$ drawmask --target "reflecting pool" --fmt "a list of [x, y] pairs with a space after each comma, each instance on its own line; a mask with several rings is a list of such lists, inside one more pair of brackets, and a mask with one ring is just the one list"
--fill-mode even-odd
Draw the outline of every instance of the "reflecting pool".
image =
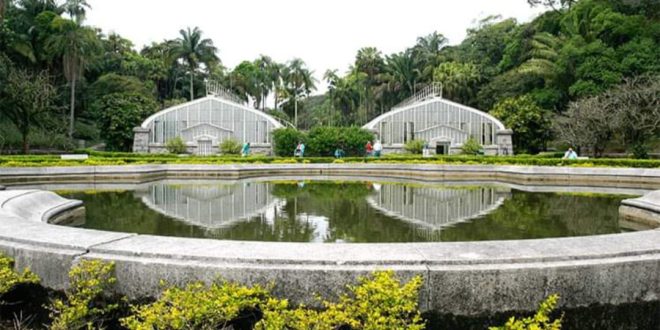
[[429, 184], [374, 181], [284, 180], [195, 181], [177, 180], [163, 180], [137, 186], [134, 190], [77, 190], [57, 191], [64, 197], [83, 200], [86, 210], [85, 218], [70, 224], [86, 228], [143, 234], [235, 240], [344, 243], [357, 242], [414, 242], [504, 240], [578, 236], [618, 233], [626, 230], [617, 217], [620, 200], [631, 197], [619, 194], [609, 194], [525, 191], [511, 185], [494, 183], [480, 184], [462, 184], [437, 183]]

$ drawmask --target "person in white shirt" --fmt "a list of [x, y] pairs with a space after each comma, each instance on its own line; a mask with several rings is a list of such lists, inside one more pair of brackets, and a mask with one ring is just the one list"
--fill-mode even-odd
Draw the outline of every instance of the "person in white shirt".
[[569, 148], [565, 153], [563, 157], [563, 159], [565, 159], [574, 160], [578, 158], [578, 156], [576, 152], [571, 148]]
[[377, 140], [374, 145], [374, 154], [376, 158], [380, 157], [380, 156], [382, 152], [383, 147], [380, 141], [378, 140]]

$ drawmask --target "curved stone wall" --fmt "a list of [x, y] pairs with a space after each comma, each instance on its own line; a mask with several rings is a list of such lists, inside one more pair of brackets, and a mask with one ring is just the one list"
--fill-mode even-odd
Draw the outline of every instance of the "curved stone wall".
[[[9, 211], [0, 210], [0, 250], [16, 259], [18, 268], [29, 267], [39, 275], [47, 286], [60, 289], [67, 285], [66, 275], [71, 265], [82, 259], [102, 259], [116, 262], [119, 291], [132, 297], [157, 295], [161, 278], [176, 285], [192, 280], [210, 281], [220, 277], [248, 284], [275, 282], [274, 293], [302, 303], [314, 304], [312, 292], [331, 297], [358, 277], [378, 269], [394, 269], [405, 279], [420, 273], [425, 279], [420, 298], [421, 309], [461, 315], [474, 315], [486, 312], [535, 309], [537, 303], [550, 293], [562, 294], [561, 304], [568, 307], [585, 306], [596, 303], [617, 304], [660, 300], [660, 229], [612, 235], [534, 240], [442, 243], [372, 244], [318, 244], [227, 241], [150, 236], [79, 229], [48, 224], [46, 212], [40, 216], [29, 213], [27, 217], [16, 211]], [[379, 176], [404, 177], [432, 180], [452, 178], [469, 180], [491, 178], [518, 183], [577, 184], [586, 182], [603, 185], [636, 187], [644, 185], [658, 189], [660, 185], [660, 170], [520, 167], [516, 166], [446, 166], [337, 164], [333, 165], [273, 165], [183, 166], [175, 165], [22, 169], [2, 169], [0, 182], [11, 185], [20, 182], [84, 181], [89, 182], [137, 182], [160, 176], [191, 177], [231, 177], [314, 174], [331, 175], [365, 175], [377, 172]], [[70, 201], [55, 198], [49, 192], [39, 192], [43, 196], [23, 206], [42, 204], [44, 210], [61, 208]], [[10, 191], [0, 192], [0, 205], [5, 205], [8, 198], [16, 201], [23, 192]], [[627, 206], [635, 207], [636, 203], [627, 201]]]

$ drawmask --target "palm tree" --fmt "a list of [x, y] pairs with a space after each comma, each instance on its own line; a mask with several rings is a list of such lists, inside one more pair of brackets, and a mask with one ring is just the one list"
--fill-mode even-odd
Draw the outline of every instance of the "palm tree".
[[446, 37], [436, 31], [424, 37], [420, 37], [417, 39], [417, 43], [411, 50], [415, 59], [418, 68], [422, 74], [423, 78], [431, 78], [433, 71], [439, 64], [439, 54], [441, 49], [446, 45], [448, 41]]
[[294, 124], [297, 128], [298, 122], [298, 97], [308, 95], [311, 91], [316, 89], [315, 84], [315, 80], [312, 75], [313, 74], [310, 70], [306, 68], [306, 64], [300, 58], [296, 58], [289, 62], [289, 63], [285, 70], [283, 77], [288, 92], [288, 96], [294, 100]]
[[190, 100], [194, 100], [194, 73], [202, 63], [208, 68], [209, 68], [220, 61], [216, 54], [217, 50], [211, 39], [202, 39], [202, 32], [197, 26], [194, 29], [180, 30], [181, 38], [176, 40], [177, 44], [175, 51], [176, 57], [182, 60], [187, 65], [190, 76]]
[[473, 96], [477, 84], [481, 81], [482, 77], [477, 66], [471, 63], [449, 62], [444, 62], [434, 70], [434, 80], [443, 84], [443, 93], [446, 98], [462, 103], [467, 104]]
[[283, 64], [272, 62], [268, 69], [268, 73], [271, 79], [272, 87], [271, 86], [274, 96], [274, 109], [277, 110], [279, 101], [279, 92], [282, 88], [283, 83], [282, 78], [283, 72], [285, 67]]
[[400, 99], [403, 99], [415, 93], [418, 79], [420, 73], [416, 66], [415, 60], [410, 52], [404, 52], [402, 53], [394, 54], [388, 57], [386, 70], [394, 83], [395, 89], [400, 91]]
[[66, 12], [76, 23], [80, 25], [84, 20], [86, 16], [87, 9], [91, 9], [91, 7], [86, 0], [66, 0], [63, 7]]
[[365, 80], [363, 78], [364, 86], [363, 86], [365, 105], [365, 111], [363, 120], [366, 121], [367, 117], [373, 112], [374, 99], [372, 89], [376, 84], [377, 80], [377, 76], [381, 73], [385, 65], [385, 63], [382, 57], [382, 53], [374, 47], [366, 47], [359, 50], [357, 54], [354, 69], [358, 72], [364, 73]]
[[100, 48], [100, 42], [95, 31], [90, 28], [81, 26], [73, 21], [63, 18], [59, 18], [53, 21], [53, 27], [58, 33], [51, 36], [47, 42], [47, 47], [52, 55], [62, 57], [64, 75], [70, 86], [70, 108], [69, 129], [68, 134], [70, 138], [73, 136], [75, 116], [75, 101], [76, 83], [82, 76], [88, 63]]

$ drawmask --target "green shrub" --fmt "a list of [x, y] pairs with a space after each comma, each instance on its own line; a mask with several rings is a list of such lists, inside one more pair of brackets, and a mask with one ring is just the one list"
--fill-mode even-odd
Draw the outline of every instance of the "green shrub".
[[156, 111], [158, 107], [156, 101], [152, 96], [133, 93], [114, 93], [103, 96], [92, 103], [91, 110], [97, 120], [101, 137], [106, 141], [106, 148], [110, 150], [127, 151], [131, 149], [134, 135], [133, 128], [139, 125], [145, 119]]
[[220, 150], [221, 154], [226, 155], [236, 155], [240, 154], [242, 149], [242, 145], [236, 140], [232, 138], [231, 138], [224, 140], [220, 145]]
[[133, 330], [164, 329], [224, 329], [244, 311], [257, 311], [270, 298], [269, 291], [257, 285], [251, 288], [230, 283], [222, 282], [212, 283], [209, 287], [199, 281], [188, 285], [184, 288], [172, 287], [166, 289], [157, 301], [151, 304], [133, 307], [133, 315], [121, 320], [122, 325]]
[[280, 129], [275, 129], [272, 133], [273, 148], [275, 155], [282, 157], [289, 157], [293, 156], [298, 142], [305, 142], [305, 134], [293, 128], [282, 128]]
[[313, 156], [329, 157], [334, 155], [334, 151], [339, 147], [342, 146], [343, 140], [341, 129], [337, 127], [316, 127], [308, 132], [306, 141], [307, 145], [306, 154]]
[[[341, 138], [340, 145], [342, 145], [347, 157], [363, 157], [365, 154], [365, 146], [368, 141], [374, 141], [374, 134], [370, 131], [363, 129], [359, 127], [349, 127], [345, 128], [341, 128], [339, 132]], [[334, 148], [332, 151], [334, 152]]]
[[171, 154], [181, 154], [186, 153], [187, 149], [186, 145], [182, 138], [178, 136], [172, 139], [171, 139], [166, 142], [166, 147], [167, 151]]
[[301, 306], [291, 310], [286, 300], [269, 299], [265, 310], [263, 319], [256, 325], [256, 329], [264, 330], [271, 329], [294, 329], [298, 330], [315, 329], [372, 329], [376, 330], [397, 329], [403, 329], [420, 330], [426, 328], [418, 308], [418, 296], [422, 281], [421, 276], [416, 276], [409, 282], [402, 285], [392, 271], [375, 272], [371, 277], [364, 277], [359, 279], [359, 284], [355, 286], [348, 286], [349, 293], [341, 296], [338, 302], [323, 301], [324, 309], [319, 311]]
[[557, 330], [561, 329], [561, 324], [563, 316], [558, 319], [552, 320], [550, 318], [550, 314], [555, 308], [558, 302], [559, 296], [555, 294], [550, 296], [539, 305], [539, 309], [534, 316], [520, 319], [516, 319], [515, 317], [511, 317], [504, 326], [496, 327], [491, 327], [490, 330]]
[[65, 293], [67, 299], [54, 299], [51, 308], [51, 317], [53, 321], [50, 329], [58, 330], [97, 329], [109, 319], [109, 315], [119, 308], [118, 304], [110, 302], [108, 294], [116, 281], [114, 274], [114, 263], [109, 263], [96, 260], [83, 260], [80, 264], [72, 268], [69, 274], [70, 287]]
[[464, 142], [461, 148], [462, 154], [469, 155], [476, 155], [483, 154], [483, 150], [482, 145], [478, 143], [474, 137], [470, 136], [466, 142]]
[[36, 284], [40, 282], [39, 278], [28, 269], [26, 269], [21, 273], [16, 272], [14, 269], [14, 260], [1, 254], [0, 255], [0, 296], [8, 292], [17, 285], [22, 284]]
[[423, 153], [423, 149], [425, 142], [424, 140], [411, 140], [405, 143], [404, 149], [409, 153], [412, 154], [421, 154]]

